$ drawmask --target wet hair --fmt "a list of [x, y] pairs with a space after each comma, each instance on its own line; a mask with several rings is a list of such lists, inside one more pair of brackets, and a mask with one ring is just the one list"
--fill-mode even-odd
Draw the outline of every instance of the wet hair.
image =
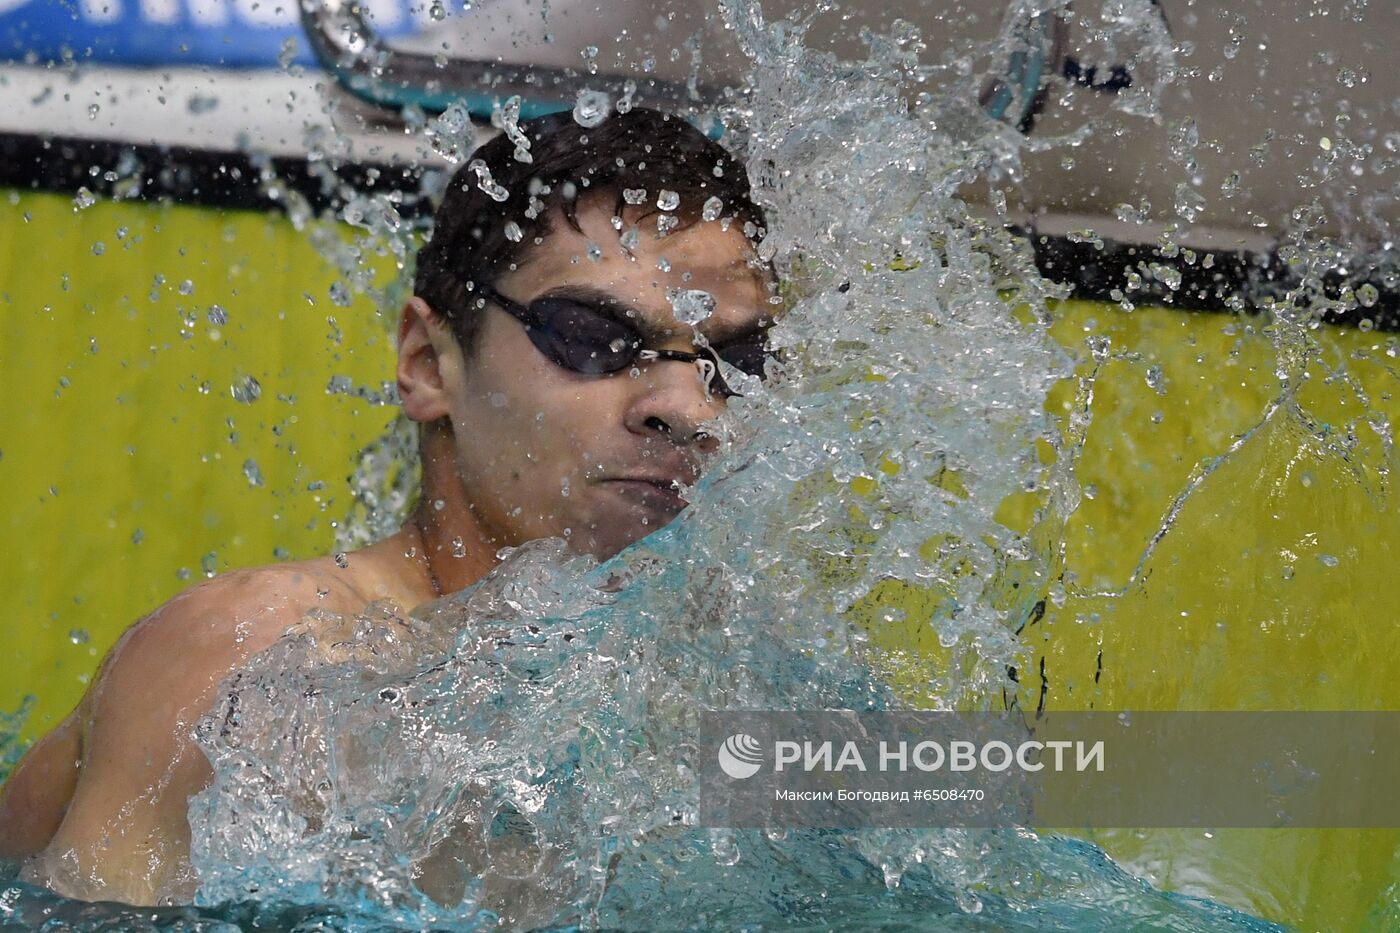
[[[736, 225], [755, 241], [763, 235], [763, 212], [752, 202], [746, 170], [727, 150], [680, 117], [637, 106], [624, 113], [614, 113], [596, 127], [584, 128], [566, 111], [518, 123], [532, 161], [517, 159], [519, 135], [504, 133], [481, 145], [454, 175], [435, 214], [433, 232], [418, 256], [414, 292], [448, 321], [464, 350], [471, 354], [480, 325], [480, 313], [472, 299], [476, 285], [491, 284], [499, 275], [524, 262], [532, 250], [547, 248], [550, 226], [561, 218], [582, 233], [577, 216], [579, 201], [611, 195], [614, 216], [624, 218], [624, 232], [634, 222], [643, 235], [655, 235], [657, 226], [641, 221], [653, 215], [674, 217], [674, 230], [700, 221], [709, 198], [718, 198], [722, 206], [720, 221]], [[677, 194], [679, 202], [672, 208], [670, 195], [659, 207], [662, 190]]]

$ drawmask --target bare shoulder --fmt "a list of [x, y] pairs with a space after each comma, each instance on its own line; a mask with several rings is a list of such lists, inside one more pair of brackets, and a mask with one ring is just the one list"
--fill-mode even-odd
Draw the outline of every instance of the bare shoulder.
[[291, 612], [302, 612], [319, 607], [335, 612], [356, 611], [367, 602], [355, 578], [339, 571], [332, 558], [322, 557], [307, 560], [260, 566], [229, 571], [189, 588], [174, 597], [148, 619], [172, 611], [181, 614], [213, 608], [229, 611], [246, 625], [264, 619], [282, 620]]
[[[160, 891], [184, 890], [189, 830], [185, 818], [187, 797], [208, 783], [209, 765], [192, 741], [196, 724], [211, 705], [222, 681], [318, 606], [338, 613], [357, 609], [358, 594], [313, 561], [232, 571], [186, 589], [131, 626], [111, 651], [68, 728], [77, 732], [53, 739], [54, 755], [40, 754], [15, 777], [49, 781], [48, 759], [79, 763], [61, 772], [68, 785], [44, 797], [33, 828], [11, 848], [31, 851], [52, 832], [35, 868], [46, 882], [71, 895], [150, 904]], [[39, 801], [27, 784], [9, 793], [18, 800]]]
[[105, 744], [94, 733], [117, 734], [122, 744], [147, 740], [203, 711], [221, 681], [253, 655], [268, 647], [316, 607], [336, 612], [354, 611], [358, 596], [311, 562], [242, 569], [225, 573], [186, 589], [131, 626], [112, 649], [79, 712], [86, 725], [87, 765]]
[[252, 654], [270, 645], [309, 611], [319, 608], [334, 612], [354, 612], [363, 607], [357, 591], [328, 572], [318, 560], [234, 570], [185, 589], [132, 626], [120, 640], [104, 664], [104, 672], [113, 665], [147, 667], [140, 659], [149, 658], [149, 664], [160, 665], [179, 658], [181, 669], [193, 676], [222, 675]]
[[[169, 723], [171, 716], [170, 701], [196, 705], [205, 702], [223, 679], [257, 653], [269, 647], [292, 628], [336, 626], [338, 619], [352, 619], [369, 605], [360, 579], [346, 572], [330, 557], [233, 570], [183, 590], [132, 626], [112, 649], [79, 713], [89, 723], [116, 715], [128, 721], [147, 717], [132, 714], [138, 708]], [[159, 688], [158, 700], [149, 691]]]
[[186, 589], [132, 625], [107, 655], [94, 682], [77, 709], [60, 726], [33, 747], [0, 791], [0, 857], [18, 857], [40, 851], [55, 835], [85, 774], [114, 785], [131, 772], [127, 790], [158, 778], [181, 753], [182, 729], [201, 710], [220, 681], [252, 654], [268, 646], [318, 602], [343, 606], [355, 598], [313, 563], [309, 564], [261, 567], [231, 572]]
[[[266, 623], [256, 620], [250, 624], [261, 627], [259, 642], [265, 644], [265, 636], [272, 635], [274, 640], [287, 632], [312, 635], [322, 660], [333, 661], [343, 656], [338, 647], [354, 642], [362, 625], [407, 625], [408, 613], [402, 608], [406, 601], [388, 594], [384, 588], [376, 585], [381, 580], [373, 564], [355, 553], [342, 563], [329, 556], [293, 563], [257, 568], [246, 581], [230, 582], [230, 586], [268, 593], [271, 617]], [[296, 617], [285, 624], [293, 613]]]

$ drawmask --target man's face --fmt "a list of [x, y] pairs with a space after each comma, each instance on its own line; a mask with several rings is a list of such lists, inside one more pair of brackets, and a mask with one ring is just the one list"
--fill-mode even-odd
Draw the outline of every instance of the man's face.
[[[718, 442], [701, 428], [721, 410], [723, 399], [707, 391], [697, 364], [671, 360], [650, 360], [608, 375], [586, 375], [559, 366], [534, 346], [522, 323], [493, 303], [487, 303], [473, 354], [466, 363], [464, 392], [452, 404], [458, 472], [467, 497], [488, 534], [503, 546], [549, 536], [567, 536], [573, 549], [604, 559], [672, 520], [686, 503], [668, 487], [672, 479], [692, 484], [699, 476], [703, 456], [714, 452]], [[577, 212], [581, 234], [557, 216], [543, 242], [527, 251], [519, 267], [494, 281], [496, 292], [525, 306], [541, 296], [563, 293], [604, 297], [636, 314], [629, 319], [641, 335], [644, 348], [696, 352], [696, 331], [716, 349], [772, 318], [767, 279], [748, 263], [753, 254], [737, 223], [722, 231], [720, 222], [699, 222], [657, 238], [655, 216], [637, 222], [641, 240], [628, 254], [611, 224], [612, 197], [582, 201]], [[694, 329], [677, 318], [670, 296], [692, 290], [706, 291], [714, 300], [712, 313]]]

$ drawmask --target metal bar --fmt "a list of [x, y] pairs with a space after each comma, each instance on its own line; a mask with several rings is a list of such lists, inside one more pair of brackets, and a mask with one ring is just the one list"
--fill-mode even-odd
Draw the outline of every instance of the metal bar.
[[636, 85], [634, 100], [683, 112], [709, 110], [722, 99], [722, 90], [697, 83], [690, 84], [643, 77], [591, 75], [574, 70], [461, 59], [445, 59], [390, 47], [366, 20], [359, 5], [349, 0], [302, 0], [301, 15], [303, 26], [314, 54], [338, 85], [354, 96], [375, 106], [396, 111], [413, 106], [429, 113], [440, 113], [456, 102], [463, 104], [474, 117], [485, 119], [491, 115], [495, 102], [517, 95], [522, 99], [521, 119], [571, 108], [579, 90], [615, 83], [620, 94], [629, 79]]

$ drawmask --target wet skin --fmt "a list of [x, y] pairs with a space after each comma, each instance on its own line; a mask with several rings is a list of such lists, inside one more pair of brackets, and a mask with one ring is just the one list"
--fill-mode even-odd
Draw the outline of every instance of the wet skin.
[[[316, 608], [351, 616], [380, 599], [406, 611], [477, 581], [496, 565], [498, 549], [543, 537], [565, 536], [574, 550], [605, 558], [667, 523], [686, 505], [669, 484], [694, 482], [718, 442], [702, 428], [725, 404], [707, 390], [694, 363], [646, 361], [633, 371], [597, 377], [566, 371], [538, 351], [517, 319], [489, 305], [473, 353], [465, 355], [445, 322], [417, 297], [401, 311], [397, 379], [405, 414], [422, 425], [423, 494], [418, 509], [399, 532], [338, 562], [330, 557], [235, 571], [191, 587], [131, 627], [113, 648], [77, 711], [32, 750], [0, 793], [0, 857], [31, 857], [25, 876], [73, 897], [143, 903], [188, 900], [196, 886], [188, 865], [187, 800], [210, 781], [209, 765], [189, 736], [226, 676]], [[607, 298], [632, 310], [649, 348], [694, 351], [697, 332], [674, 317], [667, 290], [702, 289], [715, 297], [715, 311], [697, 330], [715, 347], [771, 318], [770, 280], [753, 266], [747, 242], [737, 228], [704, 221], [656, 239], [654, 217], [641, 221], [642, 241], [629, 255], [610, 223], [612, 198], [602, 193], [579, 206], [580, 233], [557, 218], [545, 240], [493, 283], [499, 292], [522, 303], [562, 289]], [[589, 259], [590, 243], [603, 247], [601, 260]]]

